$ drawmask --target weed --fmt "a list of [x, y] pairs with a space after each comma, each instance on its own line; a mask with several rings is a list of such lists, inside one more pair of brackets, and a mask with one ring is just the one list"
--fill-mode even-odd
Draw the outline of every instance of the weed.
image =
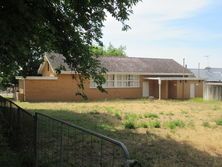
[[120, 112], [115, 112], [115, 114], [114, 114], [117, 119], [121, 120], [122, 119], [121, 114]]
[[218, 105], [214, 105], [213, 108], [214, 111], [220, 110], [220, 107]]
[[138, 115], [136, 114], [127, 113], [125, 119], [128, 120], [136, 120], [138, 117]]
[[89, 114], [96, 115], [101, 114], [96, 110], [92, 110], [94, 111], [90, 111]]
[[147, 128], [160, 128], [161, 126], [160, 122], [158, 121], [151, 121], [149, 122], [145, 122], [141, 123], [140, 127]]
[[111, 126], [107, 124], [102, 124], [98, 126], [100, 127], [99, 128], [103, 129], [104, 130], [114, 131], [115, 129]]
[[198, 102], [200, 103], [204, 102], [203, 98], [193, 98], [188, 101], [194, 102]]
[[179, 120], [172, 120], [174, 121], [170, 121], [165, 124], [165, 126], [171, 129], [176, 129], [177, 127], [181, 128], [185, 127], [185, 123], [183, 121]]
[[193, 121], [191, 119], [187, 124], [187, 126], [191, 128], [195, 128], [195, 125]]
[[188, 114], [188, 112], [183, 110], [182, 109], [181, 114]]
[[210, 124], [208, 123], [210, 122], [203, 122], [203, 124], [202, 124], [204, 127], [211, 128]]
[[135, 129], [136, 128], [135, 123], [135, 121], [131, 120], [126, 120], [124, 123], [124, 127], [127, 129]]
[[148, 118], [155, 119], [153, 118], [158, 118], [160, 117], [156, 114], [152, 113], [148, 113], [144, 114], [145, 119], [146, 118]]
[[216, 121], [216, 124], [222, 126], [222, 119], [220, 119]]
[[116, 109], [113, 107], [105, 107], [105, 110], [109, 113], [113, 114], [116, 118], [121, 120], [122, 119], [121, 115], [121, 111], [117, 109]]
[[136, 127], [136, 120], [138, 117], [138, 115], [134, 114], [126, 114], [126, 118], [124, 119], [126, 119], [124, 123], [124, 127], [128, 129], [135, 129]]
[[174, 113], [170, 112], [171, 113], [166, 113], [167, 116], [174, 116]]

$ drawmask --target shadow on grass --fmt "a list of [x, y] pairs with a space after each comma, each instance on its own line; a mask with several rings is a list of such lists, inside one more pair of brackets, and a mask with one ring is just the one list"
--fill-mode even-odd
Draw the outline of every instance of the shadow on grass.
[[[133, 130], [121, 128], [122, 124], [122, 120], [119, 119], [112, 115], [108, 113], [100, 113], [95, 111], [80, 113], [75, 112], [71, 111], [59, 110], [32, 110], [32, 112], [37, 112], [41, 113], [75, 124], [101, 133], [119, 140], [124, 143], [127, 147], [131, 155], [131, 159], [137, 159], [141, 163], [143, 167], [207, 167], [222, 167], [222, 156], [213, 156], [206, 152], [201, 151], [196, 149], [190, 145], [185, 143], [178, 142], [172, 139], [166, 139], [151, 133], [141, 134], [137, 133]], [[119, 128], [113, 128], [115, 127], [121, 127]]]

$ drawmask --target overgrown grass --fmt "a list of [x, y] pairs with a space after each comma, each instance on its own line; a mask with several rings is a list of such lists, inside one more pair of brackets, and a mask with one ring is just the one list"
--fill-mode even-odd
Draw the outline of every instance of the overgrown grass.
[[145, 99], [129, 100], [122, 100], [117, 100], [86, 102], [62, 103], [18, 103], [18, 105], [27, 109], [43, 113], [84, 127], [96, 131], [114, 138], [123, 142], [127, 147], [133, 159], [139, 160], [143, 166], [171, 166], [175, 167], [186, 166], [192, 167], [201, 166], [205, 167], [212, 166], [222, 166], [222, 161], [221, 157], [222, 153], [222, 140], [218, 140], [222, 137], [222, 119], [218, 119], [222, 117], [222, 102], [216, 101], [204, 101], [201, 99], [194, 99], [185, 101], [173, 100], [156, 100], [150, 101]]

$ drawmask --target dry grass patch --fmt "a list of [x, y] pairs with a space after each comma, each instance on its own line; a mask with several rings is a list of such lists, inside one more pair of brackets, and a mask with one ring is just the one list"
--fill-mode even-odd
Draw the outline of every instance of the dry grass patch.
[[29, 110], [45, 113], [52, 116], [69, 121], [71, 122], [102, 133], [120, 140], [126, 144], [133, 158], [138, 159], [145, 167], [154, 166], [158, 167], [163, 166], [172, 166], [176, 167], [183, 166], [189, 167], [202, 166], [206, 167], [211, 166], [222, 166], [222, 102], [218, 102], [214, 101], [206, 102], [201, 99], [195, 99], [187, 101], [179, 101], [173, 100], [163, 101], [155, 100], [151, 101], [144, 99], [137, 100], [116, 100], [106, 101], [84, 102], [62, 103], [17, 103], [21, 106]]

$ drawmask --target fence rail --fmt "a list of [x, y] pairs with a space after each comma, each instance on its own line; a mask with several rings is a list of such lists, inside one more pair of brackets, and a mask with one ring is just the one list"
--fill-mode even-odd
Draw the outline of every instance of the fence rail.
[[81, 127], [51, 117], [40, 113], [30, 113], [20, 107], [11, 101], [0, 96], [0, 123], [4, 130], [4, 135], [8, 138], [10, 146], [17, 152], [18, 152], [23, 163], [22, 166], [32, 167], [134, 167], [140, 165], [135, 161], [130, 159], [129, 153], [125, 145], [119, 141], [113, 139], [103, 135]]

